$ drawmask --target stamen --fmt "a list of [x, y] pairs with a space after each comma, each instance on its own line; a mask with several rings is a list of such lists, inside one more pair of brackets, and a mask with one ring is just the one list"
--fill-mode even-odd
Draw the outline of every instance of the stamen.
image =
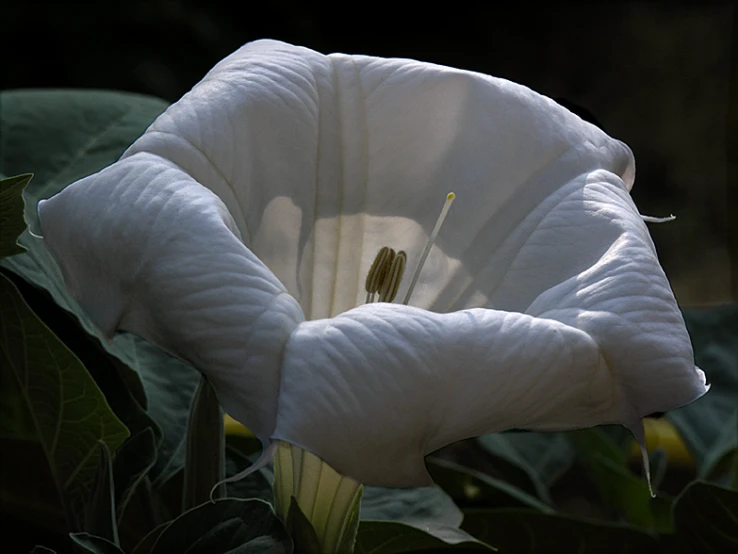
[[375, 293], [377, 293], [385, 277], [389, 270], [395, 256], [395, 251], [386, 246], [380, 249], [368, 273], [365, 284], [365, 289], [367, 293], [366, 303], [373, 302]]
[[388, 272], [384, 277], [381, 284], [379, 292], [379, 302], [392, 302], [397, 294], [406, 264], [407, 256], [404, 251], [400, 251], [394, 258]]
[[428, 256], [441, 227], [456, 196], [454, 192], [449, 192], [447, 196], [446, 201], [443, 207], [426, 245], [422, 253], [405, 297], [403, 304], [407, 305], [419, 277], [422, 268]]

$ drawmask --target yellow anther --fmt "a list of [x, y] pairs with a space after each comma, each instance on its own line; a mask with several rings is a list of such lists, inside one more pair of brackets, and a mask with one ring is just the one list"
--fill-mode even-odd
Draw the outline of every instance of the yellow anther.
[[379, 293], [379, 302], [392, 302], [397, 294], [401, 280], [403, 276], [407, 260], [407, 256], [404, 251], [400, 251], [394, 258], [388, 272], [384, 277], [380, 286]]

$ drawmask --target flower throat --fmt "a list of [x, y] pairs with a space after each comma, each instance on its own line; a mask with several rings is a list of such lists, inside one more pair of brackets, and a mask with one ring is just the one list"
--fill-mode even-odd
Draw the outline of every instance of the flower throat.
[[[368, 273], [365, 284], [366, 295], [366, 303], [378, 302], [392, 302], [396, 296], [407, 264], [407, 255], [405, 251], [397, 251], [384, 245], [376, 256]], [[441, 227], [455, 198], [455, 193], [451, 192], [447, 196], [444, 205], [418, 262], [403, 303], [407, 305], [418, 280], [422, 268], [439, 233]]]

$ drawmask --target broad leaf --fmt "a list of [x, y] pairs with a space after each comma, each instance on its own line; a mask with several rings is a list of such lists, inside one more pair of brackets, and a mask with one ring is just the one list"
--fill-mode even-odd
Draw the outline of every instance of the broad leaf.
[[[357, 536], [356, 552], [408, 552], [407, 548], [445, 548], [459, 543], [464, 544], [471, 541], [474, 549], [479, 546], [459, 528], [463, 515], [450, 497], [438, 486], [411, 488], [385, 488], [368, 486], [364, 488], [361, 504], [359, 530]], [[379, 543], [382, 536], [387, 544]], [[371, 533], [378, 533], [380, 537], [374, 537]], [[388, 527], [382, 523], [392, 523]], [[380, 546], [379, 550], [372, 550]]]
[[75, 354], [86, 368], [102, 391], [114, 413], [134, 435], [147, 428], [153, 428], [157, 441], [161, 442], [161, 430], [146, 411], [146, 395], [137, 373], [118, 359], [107, 352], [99, 339], [87, 333], [81, 325], [76, 317], [58, 306], [47, 292], [32, 285], [8, 270], [0, 268], [0, 272], [6, 275], [18, 289], [31, 310], [40, 316], [45, 324], [67, 348]]
[[147, 428], [126, 440], [116, 453], [113, 463], [113, 479], [115, 487], [115, 505], [118, 522], [121, 519], [128, 502], [136, 487], [156, 461], [156, 446], [155, 435], [151, 428]]
[[216, 499], [225, 497], [226, 487], [222, 482], [225, 478], [225, 435], [223, 423], [223, 413], [213, 387], [202, 375], [191, 405], [187, 431], [183, 499], [183, 510], [187, 510], [211, 499]]
[[687, 487], [677, 500], [674, 507], [674, 523], [677, 534], [677, 538], [688, 542], [696, 553], [705, 554], [713, 554], [735, 552], [738, 545], [738, 491], [727, 489], [714, 485], [702, 482], [694, 482]]
[[27, 173], [22, 175], [0, 179], [0, 259], [5, 257], [23, 253], [26, 249], [17, 244], [17, 239], [26, 228], [26, 224], [23, 215], [24, 211], [23, 190], [32, 178], [32, 174]]
[[115, 161], [121, 154], [167, 106], [167, 102], [147, 96], [119, 92], [86, 90], [16, 90], [3, 92], [0, 101], [0, 176], [5, 177], [30, 172], [34, 174], [34, 190], [26, 192], [26, 220], [33, 225], [37, 222], [35, 206], [38, 200], [53, 195], [67, 184], [100, 170]]
[[99, 446], [100, 453], [97, 472], [95, 476], [90, 494], [85, 506], [84, 530], [92, 535], [99, 537], [114, 544], [119, 545], [117, 521], [115, 506], [115, 498], [112, 461], [110, 450], [104, 442], [100, 441]]
[[[35, 173], [34, 179], [24, 192], [26, 204], [25, 218], [38, 233], [36, 206], [39, 200], [51, 196], [72, 182], [114, 162], [166, 106], [166, 102], [146, 96], [104, 91], [34, 90], [0, 92], [0, 177], [30, 171]], [[149, 402], [149, 414], [160, 426], [164, 437], [151, 476], [155, 485], [164, 481], [183, 465], [184, 451], [183, 444], [190, 401], [200, 376], [195, 370], [142, 340], [124, 332], [116, 337], [112, 344], [102, 343], [107, 355], [112, 355], [137, 372], [136, 381], [142, 380]], [[21, 236], [20, 242], [29, 252], [3, 260], [0, 264], [18, 274], [28, 281], [48, 291], [59, 306], [75, 314], [86, 331], [97, 337], [97, 330], [68, 294], [58, 267], [41, 241], [27, 232]], [[126, 377], [131, 388], [141, 387]], [[135, 431], [142, 430], [147, 425], [140, 425]]]
[[626, 453], [612, 442], [602, 430], [595, 428], [567, 432], [567, 436], [574, 446], [580, 460], [596, 485], [605, 506], [614, 509], [618, 515], [622, 515], [632, 524], [652, 530], [657, 529], [668, 530], [671, 526], [670, 522], [671, 503], [664, 498], [651, 498], [645, 478], [633, 474], [629, 471]]
[[466, 551], [492, 551], [492, 548], [459, 529], [441, 524], [429, 524], [423, 530], [401, 522], [379, 521], [363, 521], [360, 523], [354, 554], [398, 554], [408, 552], [447, 550]]
[[75, 543], [85, 552], [93, 554], [124, 554], [124, 552], [114, 543], [102, 537], [96, 536], [86, 532], [81, 533], [73, 533], [69, 535]]
[[82, 499], [88, 496], [98, 463], [98, 441], [104, 441], [112, 451], [116, 449], [128, 435], [128, 430], [114, 415], [96, 384], [79, 361], [48, 329], [26, 305], [15, 286], [4, 276], [0, 274], [0, 358], [3, 371], [10, 371], [19, 384], [36, 426], [38, 437], [46, 455], [70, 523], [74, 522], [73, 511], [79, 510]]
[[416, 526], [422, 526], [435, 523], [453, 527], [459, 527], [463, 518], [462, 513], [449, 496], [438, 486], [411, 488], [389, 488], [365, 486], [361, 502], [360, 520], [380, 520], [404, 522]]
[[322, 551], [318, 537], [315, 529], [311, 523], [302, 511], [296, 499], [292, 497], [288, 509], [286, 521], [286, 527], [289, 534], [293, 541], [295, 554], [321, 554]]
[[735, 344], [738, 333], [738, 302], [716, 307], [683, 310], [685, 321], [694, 346], [696, 363], [704, 370], [711, 385], [710, 391], [700, 399], [666, 415], [674, 424], [696, 459], [700, 477], [710, 476], [717, 462], [735, 448], [735, 426], [725, 431], [725, 425], [735, 425], [731, 419], [736, 409], [736, 400], [738, 396], [738, 349]]
[[188, 552], [188, 554], [255, 553], [266, 552], [277, 554], [281, 552], [288, 553], [291, 549], [291, 542], [284, 527], [272, 510], [271, 505], [259, 500], [222, 499], [212, 503], [208, 502], [184, 513], [179, 517], [158, 527], [138, 544], [132, 554], [167, 554], [175, 552]]
[[550, 502], [548, 491], [549, 487], [570, 467], [574, 460], [574, 453], [563, 433], [509, 432], [491, 434], [479, 437], [478, 442], [493, 459], [492, 474], [528, 492], [535, 494], [546, 502]]
[[[247, 499], [260, 499], [272, 503], [273, 501], [273, 482], [274, 478], [273, 473], [269, 468], [264, 467], [242, 479], [234, 482], [227, 483], [227, 496], [236, 498]], [[253, 464], [256, 458], [250, 459], [246, 456], [238, 449], [232, 446], [231, 441], [228, 441], [226, 448], [226, 476], [230, 477], [240, 473]]]
[[549, 554], [553, 552], [569, 553], [624, 554], [642, 554], [656, 551], [659, 543], [652, 535], [624, 525], [590, 521], [561, 515], [544, 514], [524, 509], [505, 509], [475, 510], [466, 511], [463, 528], [474, 536], [498, 548], [503, 552], [513, 552], [517, 554]]
[[[706, 454], [700, 473], [701, 478], [715, 478], [721, 475], [728, 477], [731, 471], [738, 471], [738, 436], [738, 408], [723, 426], [716, 440]], [[733, 474], [732, 478], [734, 483], [738, 484], [738, 475]]]
[[426, 463], [433, 480], [457, 503], [465, 507], [522, 507], [533, 508], [546, 513], [552, 513], [553, 509], [535, 497], [502, 480], [496, 479], [478, 471], [442, 459], [428, 459]]

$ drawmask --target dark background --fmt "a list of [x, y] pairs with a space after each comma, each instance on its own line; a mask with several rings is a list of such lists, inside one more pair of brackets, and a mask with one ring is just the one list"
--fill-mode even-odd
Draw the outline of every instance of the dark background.
[[175, 102], [218, 61], [244, 43], [259, 38], [275, 38], [321, 51], [413, 58], [491, 74], [519, 82], [556, 99], [630, 145], [637, 159], [637, 178], [633, 196], [642, 213], [655, 216], [678, 215], [674, 223], [649, 225], [665, 269], [681, 305], [702, 305], [738, 299], [738, 12], [735, 2], [610, 2], [605, 4], [574, 2], [547, 3], [443, 2], [442, 11], [428, 3], [412, 5], [345, 2], [224, 2], [196, 0], [140, 0], [74, 3], [13, 0], [3, 7], [0, 40], [1, 88], [70, 87], [115, 89], [150, 94]]

